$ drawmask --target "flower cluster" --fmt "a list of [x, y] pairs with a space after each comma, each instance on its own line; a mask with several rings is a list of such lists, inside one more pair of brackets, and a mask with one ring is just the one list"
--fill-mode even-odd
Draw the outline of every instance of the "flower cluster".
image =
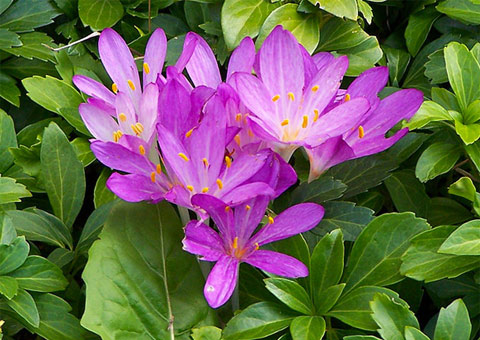
[[[206, 42], [194, 32], [186, 35], [183, 51], [175, 65], [164, 68], [167, 44], [164, 32], [159, 28], [150, 36], [143, 60], [143, 80], [141, 84], [136, 63], [126, 43], [114, 30], [106, 29], [101, 33], [98, 46], [101, 59], [113, 82], [111, 90], [95, 80], [77, 74], [73, 80], [76, 86], [90, 97], [79, 108], [81, 117], [94, 138], [90, 146], [99, 161], [116, 171], [107, 181], [108, 188], [122, 199], [133, 202], [146, 201], [154, 203], [164, 199], [196, 213], [199, 219], [188, 223], [185, 228], [184, 250], [199, 256], [200, 260], [216, 262], [207, 279], [204, 292], [207, 301], [214, 308], [221, 306], [231, 297], [237, 281], [239, 263], [244, 262], [274, 274], [290, 277], [307, 277], [308, 271], [304, 264], [289, 256], [260, 248], [265, 244], [289, 237], [315, 227], [324, 215], [323, 207], [313, 203], [300, 204], [289, 208], [277, 216], [267, 216], [265, 225], [258, 229], [269, 203], [297, 181], [296, 173], [288, 162], [296, 148], [303, 147], [310, 160], [310, 180], [315, 179], [331, 166], [347, 160], [383, 151], [407, 133], [404, 128], [388, 138], [384, 136], [396, 123], [413, 115], [422, 103], [422, 93], [414, 89], [401, 90], [381, 100], [377, 95], [387, 84], [388, 70], [383, 66], [364, 71], [347, 89], [340, 89], [342, 79], [348, 67], [348, 59], [343, 56], [335, 58], [331, 53], [309, 54], [291, 33], [278, 26], [273, 30], [257, 53], [252, 40], [246, 37], [231, 56], [225, 81], [223, 81], [214, 54]], [[215, 228], [208, 225], [209, 217], [215, 222]]]

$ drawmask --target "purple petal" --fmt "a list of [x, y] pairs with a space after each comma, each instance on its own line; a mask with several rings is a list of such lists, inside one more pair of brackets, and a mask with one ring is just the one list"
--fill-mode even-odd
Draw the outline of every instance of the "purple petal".
[[95, 138], [104, 141], [109, 141], [113, 140], [113, 132], [118, 130], [119, 126], [115, 121], [108, 113], [100, 109], [98, 106], [86, 103], [79, 104], [79, 111], [83, 121], [85, 125]]
[[109, 178], [106, 183], [107, 188], [122, 199], [129, 202], [152, 201], [155, 203], [163, 199], [163, 195], [165, 192], [159, 185], [151, 181], [150, 177], [136, 174], [121, 175], [117, 173], [113, 173]]
[[268, 196], [271, 200], [275, 195], [275, 191], [267, 184], [263, 182], [254, 182], [252, 183], [244, 184], [239, 186], [225, 194], [221, 195], [220, 198], [225, 202], [232, 205], [237, 205], [253, 198], [260, 195]]
[[373, 105], [377, 99], [378, 93], [386, 86], [388, 79], [389, 75], [388, 68], [383, 66], [379, 66], [381, 67], [376, 67], [366, 70], [355, 79], [348, 88], [347, 92], [352, 98], [361, 97], [365, 98]]
[[144, 66], [143, 79], [143, 86], [144, 90], [149, 83], [156, 83], [157, 77], [162, 71], [166, 53], [167, 47], [167, 40], [164, 32], [161, 28], [157, 28], [152, 34], [148, 41], [147, 45], [145, 50], [144, 61], [148, 66]]
[[[131, 129], [131, 125], [135, 124], [137, 121], [135, 112], [135, 108], [129, 95], [123, 92], [118, 92], [116, 96], [115, 106], [116, 110], [117, 120], [121, 129], [123, 133], [134, 134], [136, 133]], [[120, 119], [120, 115], [122, 115], [123, 113], [125, 120]]]
[[227, 81], [228, 83], [231, 77], [234, 72], [240, 72], [251, 73], [255, 59], [255, 53], [256, 55], [255, 46], [253, 40], [249, 37], [245, 37], [241, 42], [238, 47], [234, 50], [232, 54], [228, 65], [227, 76]]
[[263, 150], [255, 155], [247, 155], [245, 154], [238, 157], [233, 161], [230, 168], [225, 168], [221, 176], [225, 189], [230, 188], [234, 188], [248, 180], [262, 168], [269, 155], [271, 151], [267, 150]]
[[294, 278], [308, 276], [308, 268], [300, 261], [290, 256], [276, 252], [267, 250], [258, 250], [254, 252], [243, 261], [262, 270], [276, 275]]
[[178, 138], [184, 135], [188, 130], [192, 123], [189, 119], [189, 115], [191, 108], [190, 96], [188, 92], [177, 80], [173, 79], [174, 80], [168, 80], [160, 96], [159, 105], [159, 122]]
[[287, 209], [277, 216], [275, 218], [273, 224], [268, 224], [259, 231], [251, 240], [252, 244], [258, 243], [260, 245], [284, 239], [309, 230], [315, 227], [321, 220], [324, 214], [324, 208], [318, 204], [312, 203], [301, 203]]
[[73, 83], [83, 92], [89, 96], [101, 99], [107, 103], [114, 105], [115, 101], [115, 95], [102, 84], [99, 82], [88, 77], [81, 75], [75, 75], [72, 79]]
[[305, 84], [309, 84], [311, 80], [318, 72], [318, 70], [313, 58], [311, 57], [309, 53], [303, 46], [299, 44], [299, 46], [302, 52], [303, 61], [304, 65], [304, 69], [305, 75], [304, 74], [305, 80]]
[[394, 144], [408, 133], [408, 128], [404, 128], [395, 133], [392, 137], [386, 138], [381, 135], [374, 136], [370, 138], [365, 138], [365, 141], [362, 140], [352, 145], [353, 150], [355, 153], [356, 157], [361, 157], [366, 156], [380, 152], [386, 150]]
[[228, 208], [227, 204], [221, 200], [213, 196], [205, 194], [195, 194], [191, 200], [192, 204], [201, 208], [204, 209], [213, 220], [217, 226], [223, 238], [228, 242], [232, 242], [234, 238], [234, 217], [232, 209]]
[[198, 123], [200, 119], [200, 114], [207, 101], [214, 95], [215, 91], [214, 89], [204, 86], [195, 87], [191, 93], [191, 101], [192, 107], [188, 118], [192, 125]]
[[201, 256], [200, 260], [209, 261], [218, 261], [224, 252], [223, 247], [223, 242], [219, 235], [214, 230], [203, 223], [196, 221], [190, 221], [185, 228], [185, 237], [182, 242], [183, 244], [183, 249], [187, 252]]
[[[190, 200], [191, 198], [191, 192], [186, 189], [183, 185], [175, 185], [166, 192], [164, 196], [166, 200], [172, 203], [189, 209], [194, 210], [198, 213], [200, 213], [200, 211], [194, 207], [192, 205]], [[207, 218], [208, 216], [204, 217]]]
[[144, 129], [141, 136], [146, 140], [150, 140], [151, 136], [155, 131], [158, 115], [159, 92], [158, 87], [155, 83], [151, 83], [146, 86], [144, 91], [142, 95], [142, 101], [140, 102], [139, 109], [138, 121], [143, 125]]
[[242, 204], [236, 206], [234, 210], [235, 222], [236, 235], [239, 241], [238, 246], [241, 249], [245, 247], [252, 234], [260, 223], [262, 219], [265, 215], [265, 211], [268, 206], [271, 196], [264, 196], [257, 192], [255, 197]]
[[195, 49], [198, 43], [197, 35], [192, 32], [189, 32], [185, 37], [184, 43], [181, 55], [179, 57], [175, 65], [175, 67], [178, 71], [179, 73], [183, 72], [183, 71], [194, 52]]
[[200, 36], [190, 31], [188, 34], [194, 35], [197, 40], [196, 46], [186, 66], [187, 71], [195, 86], [204, 85], [215, 89], [222, 81], [215, 56], [207, 42]]
[[312, 58], [316, 66], [318, 71], [319, 71], [324, 67], [330, 64], [335, 58], [330, 52], [320, 52], [312, 56]]
[[235, 258], [225, 255], [223, 255], [214, 266], [207, 279], [204, 289], [204, 295], [209, 305], [213, 308], [217, 308], [226, 303], [231, 296], [237, 283], [239, 263]]

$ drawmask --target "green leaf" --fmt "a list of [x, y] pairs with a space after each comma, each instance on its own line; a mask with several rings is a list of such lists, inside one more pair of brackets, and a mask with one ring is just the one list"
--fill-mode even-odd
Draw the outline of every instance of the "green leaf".
[[38, 327], [39, 323], [39, 315], [37, 307], [35, 302], [31, 295], [26, 291], [22, 289], [18, 289], [16, 296], [11, 299], [6, 301], [7, 305], [17, 313], [29, 324], [34, 327]]
[[424, 185], [418, 181], [413, 170], [402, 170], [393, 173], [390, 177], [385, 180], [385, 184], [396, 208], [400, 212], [412, 211], [419, 217], [427, 217], [427, 214], [429, 206], [429, 198], [425, 191]]
[[467, 309], [464, 303], [461, 299], [457, 299], [450, 304], [447, 308], [441, 308], [440, 311], [437, 322], [434, 335], [434, 340], [469, 340], [472, 327]]
[[424, 101], [421, 106], [417, 112], [413, 117], [406, 125], [410, 130], [421, 128], [431, 122], [440, 121], [452, 121], [453, 119], [450, 115], [447, 110], [437, 103], [433, 101]]
[[357, 4], [355, 0], [332, 0], [328, 1], [312, 0], [307, 0], [315, 5], [319, 5], [319, 8], [322, 9], [339, 17], [344, 17], [353, 20], [357, 20], [358, 13], [358, 9]]
[[318, 306], [322, 301], [323, 292], [331, 286], [335, 285], [339, 282], [343, 272], [344, 262], [344, 254], [343, 235], [340, 229], [336, 229], [322, 238], [315, 247], [312, 254], [309, 271], [310, 273], [310, 291], [314, 298], [315, 306]]
[[32, 195], [26, 188], [23, 184], [17, 183], [14, 179], [7, 177], [0, 177], [0, 204], [5, 204], [15, 202], [21, 202], [20, 198], [31, 197]]
[[4, 296], [9, 300], [13, 298], [17, 293], [18, 289], [18, 286], [17, 282], [14, 278], [7, 276], [0, 276], [0, 294]]
[[389, 70], [389, 74], [390, 80], [394, 86], [398, 86], [399, 83], [403, 76], [410, 61], [410, 57], [409, 53], [401, 49], [392, 48], [385, 46], [382, 47], [387, 59], [387, 65]]
[[426, 282], [430, 282], [446, 278], [453, 278], [480, 266], [480, 257], [476, 256], [462, 256], [438, 253], [439, 248], [448, 237], [452, 234], [456, 227], [452, 226], [439, 226], [422, 233], [413, 238], [409, 247], [402, 257], [402, 264], [400, 270], [403, 275], [418, 280], [422, 280]]
[[431, 29], [434, 22], [441, 14], [436, 11], [434, 7], [428, 7], [423, 10], [415, 13], [410, 16], [408, 22], [406, 29], [404, 34], [406, 43], [408, 50], [412, 56], [416, 55], [425, 41]]
[[406, 326], [405, 329], [405, 340], [430, 340], [429, 337], [424, 334], [418, 329], [410, 326]]
[[325, 334], [326, 326], [325, 320], [319, 316], [301, 316], [294, 318], [290, 325], [290, 331], [293, 340], [321, 340]]
[[378, 333], [386, 340], [404, 340], [403, 336], [405, 327], [409, 326], [419, 328], [419, 324], [413, 312], [410, 311], [407, 306], [395, 302], [390, 296], [383, 294], [376, 294], [373, 301], [369, 303], [373, 312], [372, 317], [379, 326]]
[[266, 288], [281, 301], [286, 305], [292, 309], [306, 315], [312, 315], [314, 308], [310, 298], [304, 288], [294, 281], [284, 278], [270, 278], [265, 280]]
[[462, 205], [454, 200], [448, 198], [442, 197], [435, 197], [431, 199], [431, 202], [428, 215], [428, 220], [431, 225], [435, 226], [447, 224], [456, 224], [464, 222], [472, 218], [472, 214]]
[[42, 32], [23, 33], [20, 37], [22, 44], [22, 46], [9, 49], [5, 50], [5, 51], [14, 55], [23, 57], [29, 59], [37, 58], [37, 59], [45, 61], [50, 61], [54, 62], [55, 60], [53, 52], [44, 45], [51, 45], [52, 39], [46, 34]]
[[480, 4], [474, 4], [472, 0], [447, 0], [439, 3], [436, 7], [438, 11], [445, 14], [454, 19], [467, 23], [476, 24], [476, 25], [480, 24]]
[[19, 287], [30, 291], [43, 292], [50, 292], [63, 290], [67, 287], [68, 283], [61, 270], [55, 265], [43, 257], [33, 255], [35, 256], [29, 256], [19, 268], [9, 274], [9, 276], [16, 278]]
[[272, 3], [267, 0], [246, 0], [242, 1], [230, 0], [226, 0], [222, 8], [221, 21], [224, 38], [228, 48], [232, 49], [239, 45], [240, 41], [247, 36], [254, 38], [257, 36], [264, 21], [272, 11], [280, 5], [280, 3]]
[[425, 73], [424, 71], [425, 76], [429, 78], [431, 84], [440, 84], [448, 82], [448, 75], [446, 69], [444, 54], [444, 50], [438, 50], [428, 56], [429, 61], [425, 65]]
[[[11, 77], [4, 72], [0, 72], [0, 97], [6, 100], [10, 103], [18, 107], [20, 104], [19, 99], [20, 95], [20, 91], [16, 85], [16, 81]], [[2, 67], [3, 69], [3, 64]]]
[[94, 154], [93, 153], [90, 148], [90, 143], [86, 138], [78, 137], [71, 142], [71, 144], [75, 151], [77, 158], [80, 160], [84, 167], [88, 166], [89, 165], [96, 159]]
[[434, 87], [431, 90], [431, 96], [433, 101], [439, 104], [443, 107], [449, 110], [457, 111], [457, 112], [461, 111], [459, 104], [455, 95], [451, 92], [446, 89], [442, 88]]
[[424, 219], [415, 218], [414, 214], [410, 213], [397, 213], [384, 214], [376, 218], [368, 224], [358, 237], [353, 246], [344, 276], [344, 280], [346, 284], [345, 293], [357, 287], [369, 285], [383, 286], [392, 284], [401, 281], [404, 277], [398, 272], [402, 263], [400, 258], [408, 247], [412, 237], [421, 232], [429, 229], [429, 226]]
[[353, 327], [361, 329], [375, 331], [378, 327], [374, 320], [371, 318], [372, 311], [370, 307], [370, 303], [374, 298], [375, 294], [379, 293], [383, 293], [395, 299], [395, 301], [405, 305], [407, 305], [404, 301], [400, 299], [398, 294], [390, 289], [373, 286], [365, 286], [357, 288], [342, 296], [334, 307], [326, 315], [334, 317]]
[[320, 178], [310, 183], [305, 182], [296, 188], [292, 193], [292, 205], [300, 203], [307, 202], [321, 203], [341, 197], [342, 193], [347, 189], [347, 186], [340, 181], [328, 176], [321, 176]]
[[10, 244], [0, 244], [0, 275], [6, 274], [11, 272], [21, 266], [25, 261], [28, 255], [30, 247], [23, 236], [19, 236]]
[[259, 339], [275, 333], [288, 327], [293, 319], [294, 316], [277, 304], [270, 302], [259, 302], [248, 307], [244, 310], [234, 316], [227, 324], [223, 332], [223, 336], [225, 340], [238, 340]]
[[[174, 320], [173, 328], [180, 333], [191, 328], [207, 317], [208, 309], [203, 294], [203, 278], [195, 258], [181, 249], [181, 240], [183, 236], [181, 224], [172, 207], [164, 202], [156, 205], [146, 204], [132, 204], [121, 202], [114, 207], [99, 238], [90, 249], [88, 262], [83, 273], [83, 278], [87, 286], [86, 299], [86, 308], [81, 322], [84, 327], [96, 333], [104, 339], [123, 338], [143, 338], [147, 334], [156, 339], [169, 339], [169, 320]], [[138, 228], [138, 220], [142, 220], [141, 233]]]
[[4, 173], [13, 163], [13, 156], [10, 154], [9, 149], [11, 147], [17, 147], [17, 140], [15, 131], [14, 126], [13, 119], [0, 108], [0, 173]]
[[312, 54], [318, 44], [320, 36], [319, 29], [319, 22], [317, 16], [310, 14], [305, 14], [297, 12], [298, 4], [285, 4], [270, 13], [261, 27], [256, 43], [256, 47], [260, 48], [266, 38], [273, 30], [277, 25], [281, 24], [283, 28], [288, 30], [295, 36], [299, 43], [303, 45]]
[[478, 141], [472, 144], [468, 145], [464, 147], [469, 157], [474, 164], [478, 171], [480, 171], [480, 141]]
[[221, 340], [222, 330], [219, 328], [212, 326], [204, 326], [204, 327], [192, 329], [192, 333], [191, 336], [193, 340]]
[[480, 67], [479, 63], [474, 56], [465, 45], [460, 44], [456, 42], [451, 42], [444, 50], [447, 72], [450, 83], [456, 95], [462, 110], [464, 110], [474, 101], [480, 98]]
[[0, 244], [4, 244], [8, 245], [11, 244], [13, 240], [17, 237], [17, 234], [13, 225], [12, 221], [9, 217], [4, 214], [0, 214]]
[[9, 49], [14, 46], [20, 46], [23, 44], [20, 40], [18, 35], [14, 32], [9, 31], [9, 30], [4, 28], [0, 28], [0, 48], [3, 49]]
[[444, 241], [437, 252], [445, 254], [464, 255], [480, 255], [480, 220], [474, 220], [466, 223], [461, 226], [457, 229]]
[[357, 0], [357, 2], [359, 13], [360, 11], [368, 24], [371, 24], [373, 16], [373, 12], [372, 9], [368, 3], [362, 0]]
[[86, 254], [88, 250], [93, 243], [98, 237], [105, 222], [110, 213], [113, 206], [114, 206], [114, 202], [110, 202], [101, 206], [92, 212], [92, 213], [87, 220], [79, 238], [75, 251], [80, 254]]
[[478, 122], [480, 119], [480, 100], [475, 100], [468, 106], [466, 111], [463, 114], [464, 123], [466, 124], [470, 124]]
[[318, 303], [316, 303], [316, 312], [321, 315], [325, 314], [332, 309], [332, 307], [336, 304], [342, 293], [346, 284], [344, 283], [332, 286], [331, 286], [324, 290], [320, 292], [318, 299], [317, 298]]
[[97, 208], [104, 204], [105, 204], [114, 200], [116, 196], [106, 187], [106, 182], [110, 175], [111, 175], [112, 171], [105, 167], [102, 170], [99, 176], [95, 185], [94, 192], [94, 202], [95, 208]]
[[53, 22], [52, 19], [61, 14], [52, 4], [49, 0], [39, 0], [35, 1], [27, 0], [18, 0], [5, 11], [0, 17], [0, 28], [7, 28], [12, 31], [19, 32], [24, 32], [33, 30], [35, 28], [47, 25]]
[[44, 185], [54, 212], [68, 227], [71, 227], [77, 216], [80, 211], [85, 193], [85, 176], [82, 164], [78, 159], [74, 150], [63, 132], [55, 123], [51, 123], [45, 130], [43, 137], [41, 149], [41, 154], [42, 174]]
[[345, 340], [383, 340], [379, 338], [374, 336], [368, 335], [354, 335], [352, 336], [347, 336], [342, 339]]
[[422, 182], [426, 182], [436, 177], [449, 171], [455, 164], [461, 155], [461, 149], [456, 145], [445, 142], [436, 142], [428, 147], [421, 155], [417, 163], [415, 173], [417, 178]]
[[57, 248], [51, 252], [48, 256], [47, 259], [60, 268], [62, 268], [71, 262], [74, 258], [74, 252], [70, 250], [63, 248]]
[[454, 195], [462, 197], [472, 202], [475, 200], [476, 190], [472, 180], [468, 177], [462, 177], [454, 183], [449, 186], [448, 189], [448, 193]]
[[457, 120], [455, 120], [455, 129], [457, 133], [461, 138], [466, 145], [468, 145], [473, 143], [480, 138], [480, 124], [473, 124], [465, 125]]
[[123, 17], [124, 11], [122, 4], [119, 0], [79, 0], [78, 4], [79, 16], [85, 26], [90, 26], [94, 30], [101, 30], [114, 25]]

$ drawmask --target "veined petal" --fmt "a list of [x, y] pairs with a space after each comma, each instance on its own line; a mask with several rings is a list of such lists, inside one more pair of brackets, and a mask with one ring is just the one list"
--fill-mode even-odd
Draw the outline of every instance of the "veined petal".
[[377, 100], [379, 92], [386, 86], [389, 76], [388, 67], [380, 66], [369, 69], [365, 71], [356, 78], [350, 85], [346, 93], [350, 95], [351, 98], [361, 97], [366, 98], [370, 103], [373, 107], [373, 103]]
[[355, 153], [356, 157], [361, 157], [371, 155], [376, 153], [381, 152], [389, 148], [408, 133], [408, 128], [404, 128], [396, 132], [392, 137], [386, 138], [382, 135], [373, 136], [369, 138], [365, 137], [365, 141], [361, 140], [354, 144], [352, 148]]
[[215, 56], [209, 45], [202, 37], [195, 33], [189, 32], [188, 34], [194, 35], [197, 40], [197, 43], [192, 55], [186, 65], [187, 72], [195, 85], [196, 86], [204, 85], [215, 89], [222, 81]]
[[234, 50], [232, 54], [228, 65], [227, 76], [227, 81], [228, 83], [231, 77], [234, 72], [238, 72], [251, 73], [253, 69], [253, 65], [255, 60], [255, 53], [256, 55], [255, 46], [253, 40], [249, 37], [245, 37], [241, 42], [238, 47]]
[[142, 133], [142, 138], [148, 141], [151, 137], [155, 130], [158, 114], [159, 92], [157, 85], [155, 83], [151, 83], [146, 86], [142, 95], [142, 100], [140, 103], [139, 108], [138, 121], [143, 125], [144, 129]]
[[178, 138], [181, 138], [188, 130], [191, 124], [189, 121], [189, 114], [191, 110], [191, 102], [189, 92], [175, 79], [168, 80], [160, 96], [159, 105], [159, 122]]
[[304, 68], [304, 75], [305, 79], [304, 84], [309, 84], [311, 80], [318, 72], [317, 67], [314, 61], [314, 60], [307, 50], [300, 44], [299, 45], [302, 53]]
[[107, 103], [111, 104], [113, 106], [115, 102], [115, 95], [109, 90], [104, 85], [97, 81], [88, 77], [81, 75], [75, 75], [72, 79], [73, 83], [83, 92], [89, 96], [101, 99]]
[[86, 103], [79, 104], [79, 112], [85, 125], [95, 138], [104, 141], [109, 141], [113, 140], [113, 132], [118, 130], [118, 125], [110, 115], [106, 112], [102, 110], [98, 107], [94, 105]]
[[132, 102], [131, 98], [128, 94], [119, 91], [116, 96], [115, 106], [116, 110], [117, 119], [118, 123], [121, 128], [122, 132], [126, 134], [135, 134], [135, 131], [130, 127], [137, 122], [134, 104]]
[[190, 113], [187, 118], [188, 122], [188, 130], [195, 125], [197, 125], [200, 120], [200, 114], [203, 108], [210, 98], [215, 94], [215, 90], [209, 87], [205, 86], [198, 86], [192, 90], [191, 95], [191, 108]]
[[[191, 198], [191, 192], [186, 189], [183, 185], [176, 185], [169, 189], [164, 196], [165, 200], [177, 205], [180, 206], [184, 207], [188, 209], [194, 210], [198, 213], [200, 212], [194, 208], [190, 200]], [[203, 218], [204, 213], [201, 217]]]
[[223, 242], [219, 235], [214, 230], [203, 223], [193, 220], [188, 223], [184, 230], [185, 232], [185, 237], [182, 242], [183, 244], [183, 250], [193, 254], [200, 255], [202, 260], [207, 261], [217, 261], [224, 253]]
[[245, 202], [259, 195], [269, 196], [271, 200], [275, 195], [275, 191], [267, 183], [261, 182], [253, 182], [251, 183], [243, 184], [226, 193], [222, 192], [218, 194], [221, 199], [228, 204], [234, 206]]
[[234, 210], [236, 235], [238, 238], [238, 247], [241, 249], [246, 246], [250, 237], [260, 223], [265, 213], [265, 211], [268, 206], [271, 196], [258, 195], [261, 193], [256, 192], [257, 195], [253, 198], [241, 204], [236, 206]]
[[330, 64], [335, 58], [330, 52], [319, 52], [312, 56], [313, 61], [316, 65], [317, 71], [320, 71], [324, 67]]
[[183, 72], [183, 71], [191, 57], [198, 43], [197, 35], [192, 33], [193, 32], [189, 32], [185, 37], [184, 43], [181, 55], [179, 57], [175, 65], [175, 67], [178, 71], [179, 73]]
[[276, 275], [294, 278], [308, 276], [308, 268], [300, 261], [290, 256], [277, 252], [266, 250], [258, 250], [254, 252], [243, 261], [262, 270]]
[[226, 303], [233, 293], [234, 290], [237, 283], [239, 264], [238, 260], [228, 255], [223, 255], [214, 266], [207, 279], [204, 289], [204, 295], [209, 305], [213, 308], [217, 308]]
[[287, 209], [274, 218], [274, 223], [268, 224], [255, 234], [251, 240], [251, 244], [257, 243], [261, 245], [287, 238], [314, 228], [320, 221], [324, 214], [324, 208], [318, 204], [312, 203], [301, 203]]
[[149, 39], [146, 46], [144, 58], [144, 63], [146, 63], [146, 66], [144, 66], [143, 79], [143, 86], [144, 90], [149, 83], [155, 83], [157, 79], [158, 74], [161, 74], [165, 58], [167, 47], [167, 40], [164, 32], [162, 28], [157, 28], [152, 34]]
[[122, 199], [129, 202], [152, 201], [155, 203], [163, 199], [163, 195], [165, 192], [159, 184], [153, 183], [149, 177], [143, 175], [135, 174], [121, 175], [117, 173], [113, 173], [109, 178], [106, 183], [107, 188]]

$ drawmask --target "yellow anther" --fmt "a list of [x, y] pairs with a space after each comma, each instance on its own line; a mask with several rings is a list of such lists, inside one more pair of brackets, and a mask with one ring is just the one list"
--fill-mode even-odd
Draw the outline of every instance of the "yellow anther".
[[255, 245], [255, 251], [259, 249], [259, 244], [257, 242], [253, 245]]
[[229, 212], [231, 208], [229, 207], [231, 206], [226, 206], [225, 209], [226, 212]]
[[240, 113], [236, 114], [235, 119], [238, 123], [239, 122], [242, 120], [242, 115], [243, 114]]
[[364, 129], [362, 126], [359, 126], [358, 129], [358, 136], [359, 138], [363, 138], [365, 134]]
[[145, 73], [148, 74], [150, 73], [150, 68], [148, 64], [149, 63], [144, 62], [143, 64], [143, 68]]
[[132, 131], [137, 135], [139, 135], [143, 132], [144, 128], [142, 124], [140, 123], [135, 123], [137, 124], [132, 124], [131, 127]]
[[319, 117], [319, 113], [318, 109], [314, 109], [314, 116], [313, 121], [315, 122], [317, 121]]
[[178, 153], [178, 156], [184, 160], [187, 161], [189, 161], [189, 158], [183, 153]]
[[123, 135], [123, 133], [119, 130], [113, 132], [113, 136], [114, 142], [118, 142], [119, 140]]
[[190, 137], [193, 131], [193, 128], [191, 129], [190, 130], [186, 132], [185, 136], [186, 138]]
[[311, 92], [315, 92], [318, 91], [319, 87], [320, 86], [316, 85], [314, 86], [313, 86], [311, 90], [313, 91]]
[[287, 119], [286, 119], [281, 122], [281, 126], [285, 126], [289, 124], [289, 120]]
[[118, 115], [120, 121], [125, 122], [127, 119], [126, 115], [124, 113], [120, 113], [119, 116]]
[[276, 95], [272, 97], [272, 101], [275, 102], [279, 100], [280, 99], [280, 95]]
[[245, 208], [247, 211], [251, 209], [250, 205], [246, 205]]
[[192, 187], [194, 186], [188, 185], [185, 187], [191, 192], [193, 192], [194, 188]]
[[135, 89], [135, 86], [133, 82], [134, 81], [128, 80], [127, 81], [127, 82], [132, 91], [136, 90]]
[[208, 167], [209, 165], [209, 163], [207, 159], [205, 158], [203, 158], [202, 161], [205, 167]]
[[229, 168], [231, 167], [232, 160], [231, 159], [229, 156], [225, 156], [226, 167]]
[[219, 189], [222, 189], [223, 187], [223, 183], [221, 179], [217, 179], [216, 182]]
[[268, 216], [268, 224], [273, 224], [274, 222], [274, 218], [270, 216]]
[[237, 249], [238, 247], [238, 237], [235, 237], [233, 241], [233, 244], [232, 245], [234, 249]]
[[209, 189], [208, 187], [204, 187], [202, 190], [202, 193], [206, 193], [210, 190]]
[[160, 164], [157, 164], [156, 167], [156, 172], [159, 174], [163, 173], [162, 172], [162, 168]]
[[112, 91], [116, 94], [118, 91], [118, 87], [116, 83], [113, 83], [112, 86]]
[[237, 134], [234, 138], [235, 141], [239, 146], [241, 142], [240, 136]]
[[155, 183], [156, 179], [156, 173], [155, 172], [151, 172], [151, 181]]
[[142, 145], [139, 146], [139, 151], [141, 155], [145, 155], [146, 152], [144, 146]]
[[347, 102], [351, 99], [351, 96], [347, 93], [344, 98], [344, 101]]
[[308, 116], [306, 115], [303, 116], [302, 128], [306, 128], [308, 124]]
[[253, 137], [254, 135], [253, 131], [250, 129], [249, 128], [247, 132], [250, 137]]
[[139, 122], [138, 121], [135, 125], [137, 128], [140, 134], [144, 131], [144, 126]]
[[288, 92], [288, 94], [287, 95], [290, 100], [294, 101], [295, 99], [295, 97], [293, 93], [292, 92]]

